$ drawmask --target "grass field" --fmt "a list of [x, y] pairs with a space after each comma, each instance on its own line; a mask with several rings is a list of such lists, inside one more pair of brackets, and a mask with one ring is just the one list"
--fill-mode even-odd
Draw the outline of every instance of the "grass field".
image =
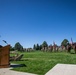
[[36, 51], [34, 52], [24, 52], [19, 54], [24, 54], [24, 55], [21, 61], [13, 61], [10, 63], [24, 64], [27, 66], [23, 67], [19, 67], [12, 69], [18, 71], [19, 71], [32, 73], [40, 75], [43, 75], [56, 65], [57, 63], [70, 64], [76, 64], [76, 54], [72, 54], [65, 52], [51, 52], [53, 53], [47, 52]]

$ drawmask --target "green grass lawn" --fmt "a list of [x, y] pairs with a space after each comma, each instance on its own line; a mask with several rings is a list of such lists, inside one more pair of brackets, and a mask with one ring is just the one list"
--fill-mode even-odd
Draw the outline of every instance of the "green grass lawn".
[[12, 69], [18, 71], [19, 71], [32, 73], [40, 75], [43, 75], [56, 65], [57, 63], [68, 64], [76, 64], [76, 54], [72, 54], [65, 52], [50, 52], [52, 53], [48, 52], [34, 51], [36, 52], [23, 52], [19, 54], [24, 54], [24, 55], [21, 61], [13, 61], [10, 63], [24, 64], [27, 66], [25, 67], [19, 67]]

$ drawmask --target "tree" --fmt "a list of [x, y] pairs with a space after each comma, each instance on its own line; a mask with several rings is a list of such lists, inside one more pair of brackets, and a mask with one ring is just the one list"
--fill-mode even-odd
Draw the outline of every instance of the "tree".
[[10, 46], [10, 51], [14, 51], [14, 47]]
[[42, 47], [45, 47], [43, 48], [48, 47], [48, 45], [46, 41], [45, 41], [42, 43]]
[[61, 45], [66, 47], [69, 42], [67, 39], [64, 39], [61, 43]]
[[14, 47], [14, 49], [18, 50], [19, 51], [23, 51], [23, 46], [18, 42], [17, 42]]
[[42, 45], [40, 45], [39, 49], [41, 50], [42, 49]]
[[36, 50], [36, 45], [34, 43], [33, 49]]
[[36, 44], [34, 44], [33, 49], [35, 50], [39, 50], [40, 48], [39, 44], [34, 45]]
[[39, 50], [39, 44], [37, 44], [36, 49], [37, 50]]

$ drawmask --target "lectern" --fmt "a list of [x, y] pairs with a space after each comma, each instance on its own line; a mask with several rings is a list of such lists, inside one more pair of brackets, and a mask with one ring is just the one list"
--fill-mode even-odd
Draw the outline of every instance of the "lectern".
[[0, 68], [8, 68], [10, 65], [9, 58], [10, 60], [10, 45], [7, 45], [1, 48], [0, 49]]

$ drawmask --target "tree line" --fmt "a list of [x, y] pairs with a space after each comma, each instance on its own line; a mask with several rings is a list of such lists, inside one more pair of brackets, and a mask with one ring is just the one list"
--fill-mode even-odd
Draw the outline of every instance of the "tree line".
[[[45, 41], [43, 41], [43, 42], [40, 46], [38, 43], [33, 45], [33, 49], [36, 50], [41, 50], [43, 46], [44, 47], [48, 47], [53, 44], [47, 45], [49, 44]], [[22, 51], [25, 49], [23, 47], [18, 41], [14, 46], [13, 48], [12, 46], [10, 50], [13, 51], [13, 50]], [[67, 39], [65, 39], [61, 42], [61, 46], [62, 46], [66, 47], [69, 42]], [[55, 44], [55, 43], [54, 42], [54, 44]]]

